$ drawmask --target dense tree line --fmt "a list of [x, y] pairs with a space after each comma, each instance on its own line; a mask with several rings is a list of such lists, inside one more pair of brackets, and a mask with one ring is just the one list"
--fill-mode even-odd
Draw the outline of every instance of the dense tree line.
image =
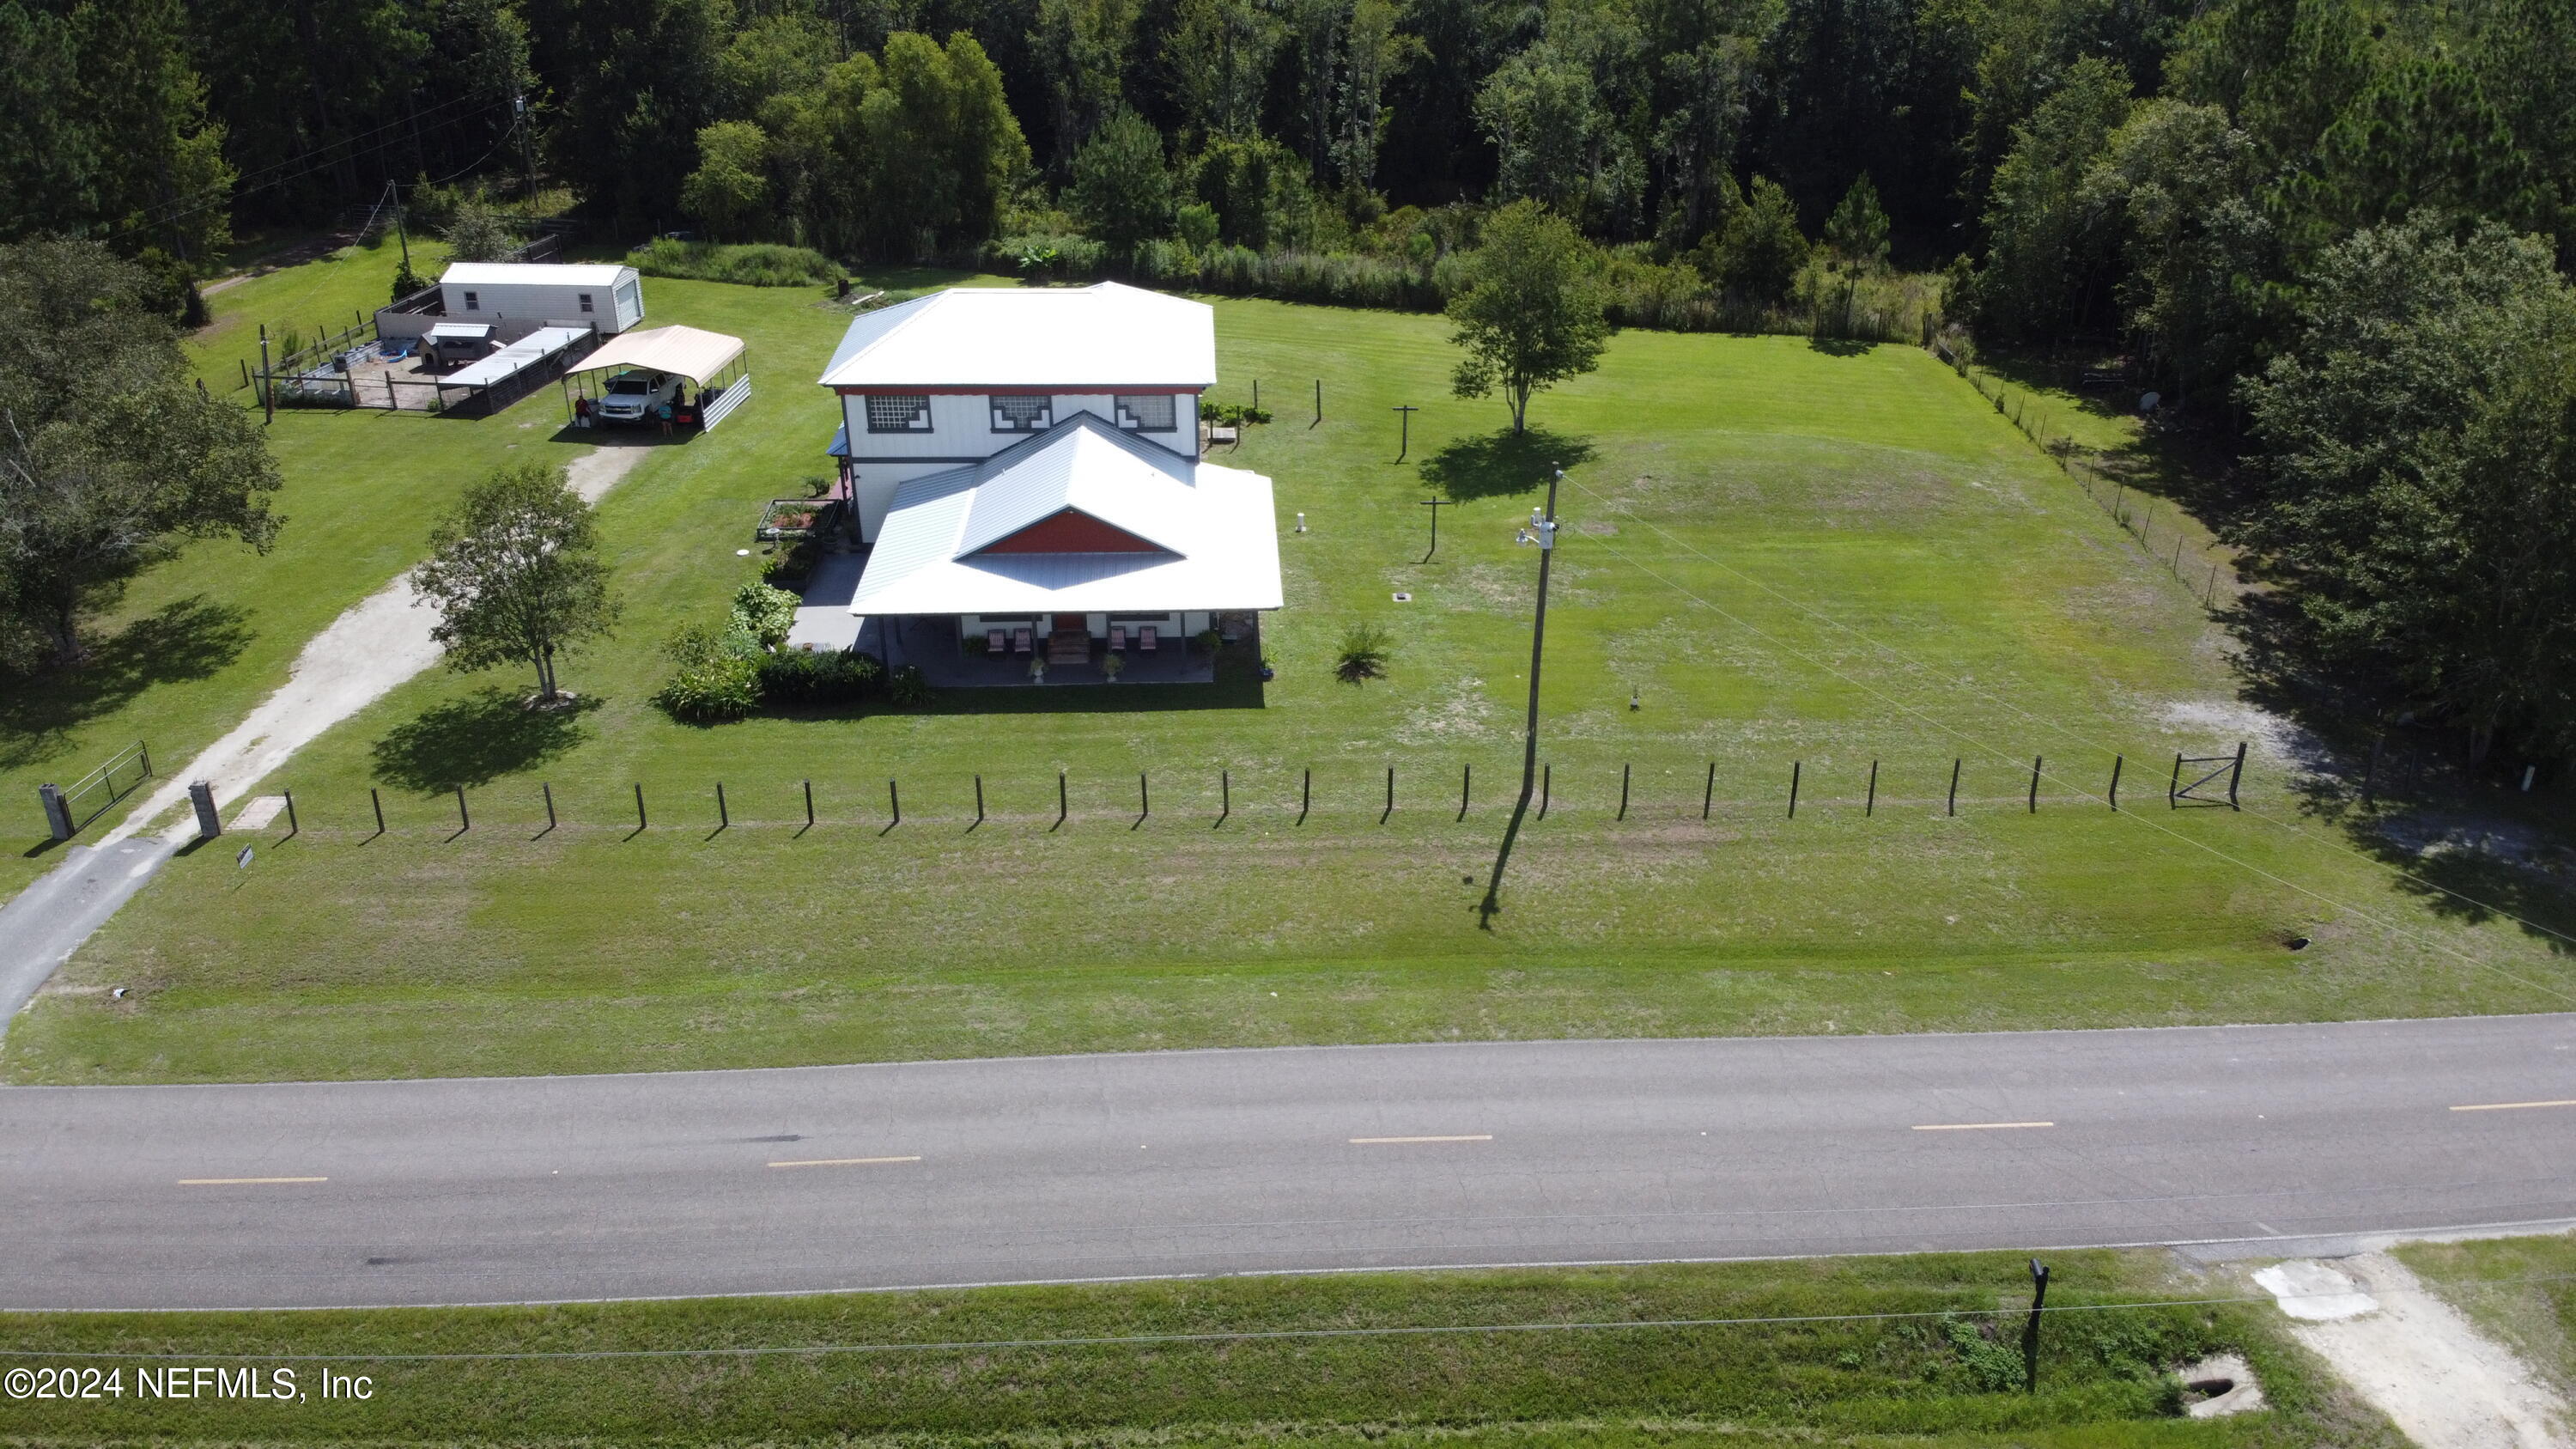
[[478, 184], [502, 207], [543, 178], [620, 239], [681, 227], [723, 240], [794, 242], [849, 260], [956, 258], [1004, 239], [1038, 270], [1069, 237], [1153, 276], [1206, 277], [1170, 259], [1351, 255], [1402, 274], [1376, 294], [1434, 306], [1470, 289], [1484, 219], [1524, 201], [1570, 226], [1609, 276], [1614, 319], [1696, 297], [1702, 317], [1745, 318], [1891, 268], [1935, 272], [1963, 345], [2127, 360], [2131, 379], [2247, 461], [2223, 507], [2234, 536], [2293, 590], [2315, 654], [2341, 660], [2399, 705], [2561, 751], [2576, 746], [2559, 669], [2575, 609], [2557, 540], [2576, 480], [2559, 422], [2576, 394], [2559, 322], [2576, 243], [2576, 0], [1432, 0], [81, 0], [0, 0], [0, 239], [82, 235], [140, 262], [171, 300], [240, 225], [324, 222], [404, 184], [425, 200]]

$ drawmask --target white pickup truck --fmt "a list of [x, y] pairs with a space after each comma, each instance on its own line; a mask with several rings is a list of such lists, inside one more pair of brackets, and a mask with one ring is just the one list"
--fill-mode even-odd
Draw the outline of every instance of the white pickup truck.
[[596, 413], [603, 421], [615, 423], [640, 423], [653, 420], [662, 406], [669, 405], [676, 409], [683, 380], [675, 375], [631, 371], [617, 374], [608, 381], [603, 395], [596, 407]]

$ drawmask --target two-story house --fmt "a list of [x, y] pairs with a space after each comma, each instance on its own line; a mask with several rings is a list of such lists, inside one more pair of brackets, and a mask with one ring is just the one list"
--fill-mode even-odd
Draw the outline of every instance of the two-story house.
[[844, 418], [832, 446], [867, 556], [849, 610], [887, 623], [940, 621], [939, 636], [973, 647], [1079, 665], [1108, 649], [1176, 652], [1223, 613], [1277, 609], [1283, 603], [1271, 480], [1200, 459], [1198, 396], [1215, 381], [1213, 309], [1199, 303], [1111, 283], [1078, 289], [950, 289], [856, 318], [820, 381], [838, 395]]

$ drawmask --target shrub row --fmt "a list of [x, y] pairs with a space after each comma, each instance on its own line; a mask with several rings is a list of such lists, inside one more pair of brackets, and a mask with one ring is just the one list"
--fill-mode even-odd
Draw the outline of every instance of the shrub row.
[[[1177, 240], [1146, 241], [1124, 260], [1094, 239], [1069, 232], [1011, 236], [988, 243], [979, 260], [985, 266], [1044, 281], [1120, 280], [1166, 289], [1386, 310], [1438, 312], [1464, 283], [1463, 261], [1455, 252], [1427, 262], [1365, 253], [1282, 249], [1265, 252], [1221, 244], [1197, 251]], [[1657, 264], [1627, 251], [1604, 254], [1610, 318], [1617, 325], [1676, 331], [1766, 333], [1920, 344], [1938, 324], [1941, 303], [1937, 278], [1886, 271], [1852, 271], [1816, 261], [1800, 274], [1787, 299], [1759, 302], [1719, 291], [1687, 263]]]
[[768, 287], [833, 284], [843, 276], [843, 269], [819, 252], [808, 248], [778, 244], [720, 244], [659, 238], [628, 253], [627, 263], [648, 276], [713, 281]]
[[918, 686], [918, 671], [907, 669], [889, 683], [882, 661], [862, 652], [787, 650], [784, 642], [793, 622], [798, 596], [757, 581], [738, 588], [722, 630], [696, 626], [679, 631], [665, 647], [676, 667], [653, 700], [671, 716], [692, 723], [717, 723], [743, 718], [765, 707], [857, 704], [883, 693], [903, 703]]

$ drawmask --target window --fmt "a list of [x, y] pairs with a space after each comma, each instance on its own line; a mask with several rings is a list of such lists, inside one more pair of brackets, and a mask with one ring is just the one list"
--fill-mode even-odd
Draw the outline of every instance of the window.
[[1177, 430], [1175, 396], [1168, 394], [1149, 395], [1122, 395], [1114, 398], [1118, 425], [1125, 429], [1151, 433], [1167, 433]]
[[578, 295], [579, 312], [586, 314], [594, 313], [593, 293], [582, 293]]
[[870, 433], [928, 432], [932, 430], [928, 397], [919, 395], [891, 395], [871, 394], [866, 397], [867, 427]]
[[1045, 396], [1011, 396], [997, 395], [990, 398], [993, 432], [1035, 432], [1050, 426], [1052, 421], [1052, 398]]
[[463, 298], [465, 310], [470, 311], [479, 310], [478, 292], [472, 290], [468, 290], [463, 293]]

